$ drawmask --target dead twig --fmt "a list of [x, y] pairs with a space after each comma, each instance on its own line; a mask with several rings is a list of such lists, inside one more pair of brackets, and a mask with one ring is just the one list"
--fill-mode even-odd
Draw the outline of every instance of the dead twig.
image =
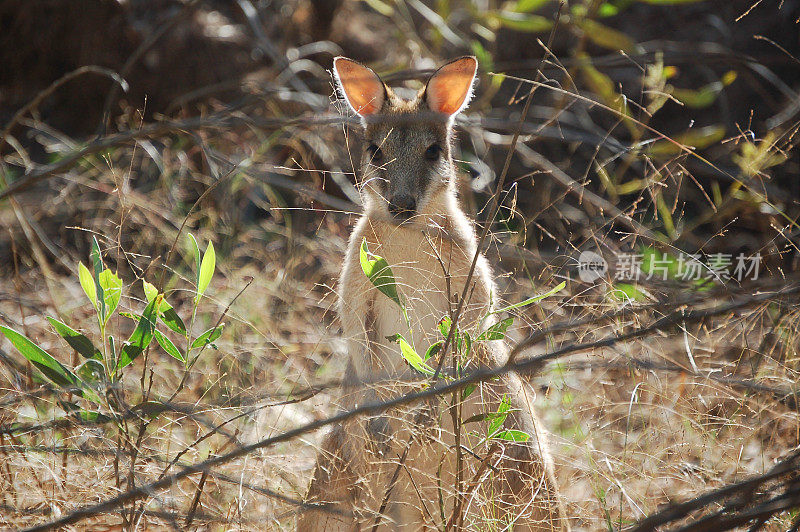
[[[741, 482], [731, 484], [683, 502], [672, 504], [640, 521], [631, 532], [652, 532], [667, 524], [684, 519], [691, 513], [724, 503], [722, 509], [676, 529], [687, 532], [714, 531], [729, 530], [759, 518], [758, 527], [765, 522], [766, 518], [779, 512], [800, 506], [800, 451], [797, 450], [766, 473]], [[788, 477], [776, 486], [769, 487], [765, 485], [784, 476]], [[764, 497], [780, 488], [783, 488], [783, 493], [774, 497]]]
[[135, 130], [118, 133], [100, 138], [52, 163], [35, 167], [0, 191], [0, 200], [28, 189], [39, 182], [53, 175], [70, 169], [85, 157], [101, 152], [112, 147], [122, 145], [135, 140], [149, 138], [201, 129], [213, 129], [232, 128], [238, 125], [249, 125], [254, 127], [268, 129], [301, 125], [328, 125], [343, 122], [342, 117], [330, 115], [301, 117], [293, 119], [254, 119], [241, 115], [231, 115], [229, 110], [204, 117], [175, 121], [158, 122]]

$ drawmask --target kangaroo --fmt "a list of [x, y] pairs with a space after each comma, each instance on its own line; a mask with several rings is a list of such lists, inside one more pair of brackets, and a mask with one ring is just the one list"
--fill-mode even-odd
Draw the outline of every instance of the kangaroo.
[[[338, 88], [351, 109], [361, 118], [366, 148], [361, 159], [360, 186], [365, 211], [352, 231], [338, 286], [338, 311], [349, 354], [339, 408], [352, 408], [363, 402], [386, 399], [422, 387], [425, 377], [407, 364], [393, 338], [398, 332], [420, 353], [441, 338], [437, 325], [452, 312], [462, 294], [466, 294], [457, 330], [485, 331], [496, 292], [492, 270], [482, 253], [466, 291], [465, 286], [478, 243], [473, 225], [459, 206], [452, 152], [454, 117], [469, 104], [478, 61], [469, 55], [441, 66], [412, 100], [402, 99], [369, 68], [345, 57], [335, 57], [333, 71]], [[534, 391], [515, 373], [483, 384], [472, 390], [333, 427], [324, 439], [306, 501], [324, 506], [304, 511], [298, 518], [298, 531], [419, 530], [569, 530], [559, 496], [545, 434], [533, 410]], [[364, 241], [370, 252], [383, 257], [389, 264], [406, 311], [371, 282], [362, 269], [360, 258]], [[507, 361], [508, 351], [502, 340], [476, 343], [469, 360], [462, 360], [458, 368], [448, 355], [442, 375], [453, 375], [481, 365], [500, 366]], [[479, 432], [504, 399], [510, 411], [503, 427], [525, 432], [531, 437], [526, 441], [488, 440]], [[453, 412], [474, 422], [455, 427]], [[435, 367], [436, 355], [427, 361]]]

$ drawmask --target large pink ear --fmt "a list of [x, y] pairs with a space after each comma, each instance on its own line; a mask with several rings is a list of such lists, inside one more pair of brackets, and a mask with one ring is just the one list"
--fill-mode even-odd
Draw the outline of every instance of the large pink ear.
[[344, 57], [335, 57], [333, 65], [333, 69], [336, 80], [350, 107], [359, 115], [363, 117], [378, 113], [381, 109], [386, 98], [386, 90], [383, 83], [374, 71], [354, 61]]
[[443, 113], [450, 116], [454, 116], [466, 107], [471, 96], [473, 83], [477, 70], [477, 59], [472, 56], [467, 56], [455, 60], [439, 68], [430, 78], [425, 89], [425, 98], [430, 109], [435, 112]]

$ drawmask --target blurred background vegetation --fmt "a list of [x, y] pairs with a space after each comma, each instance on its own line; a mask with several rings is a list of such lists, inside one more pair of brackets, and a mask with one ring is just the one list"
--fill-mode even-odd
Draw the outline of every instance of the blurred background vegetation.
[[[26, 164], [50, 164], [101, 134], [135, 129], [145, 122], [206, 117], [199, 132], [165, 131], [137, 154], [136, 171], [125, 179], [131, 190], [145, 192], [165, 182], [175, 202], [165, 206], [170, 213], [196, 198], [203, 189], [179, 174], [203, 169], [202, 149], [187, 150], [183, 143], [198, 144], [204, 131], [227, 128], [227, 141], [261, 136], [255, 157], [292, 182], [346, 201], [356, 201], [349, 157], [345, 155], [330, 100], [332, 91], [328, 68], [337, 53], [366, 62], [392, 83], [412, 85], [444, 59], [471, 53], [479, 58], [482, 71], [476, 99], [461, 122], [461, 163], [474, 212], [480, 209], [500, 168], [528, 87], [511, 76], [532, 79], [541, 65], [541, 81], [559, 90], [539, 89], [523, 131], [523, 143], [560, 167], [576, 182], [633, 215], [667, 242], [688, 252], [763, 251], [771, 268], [793, 268], [797, 255], [788, 241], [797, 242], [796, 201], [799, 191], [797, 154], [791, 150], [798, 112], [798, 4], [789, 0], [771, 6], [747, 1], [677, 0], [555, 2], [543, 0], [495, 1], [390, 1], [182, 2], [163, 0], [152, 2], [127, 1], [69, 2], [1, 2], [0, 115], [6, 124], [14, 113], [58, 78], [84, 65], [99, 65], [119, 73], [127, 84], [125, 92], [108, 76], [88, 73], [65, 83], [10, 131], [28, 157], [22, 157], [5, 141], [8, 181], [30, 170]], [[511, 170], [513, 187], [506, 199], [517, 209], [507, 220], [513, 243], [551, 251], [579, 247], [600, 228], [607, 230], [613, 221], [578, 194], [565, 194], [571, 185], [536, 173], [531, 152], [521, 148]], [[234, 179], [217, 194], [229, 193], [218, 210], [231, 218], [230, 231], [242, 231], [264, 218], [281, 223], [286, 212], [275, 212], [260, 185]], [[69, 210], [48, 213], [46, 233], [64, 232], [57, 225], [81, 225]], [[195, 152], [174, 171], [166, 170], [165, 152]], [[703, 158], [690, 156], [661, 134], [696, 149]], [[49, 179], [38, 185], [44, 190], [63, 189], [63, 179]], [[96, 156], [121, 164], [125, 154], [96, 151]], [[282, 199], [294, 206], [308, 206], [307, 198], [292, 194]], [[49, 125], [47, 131], [29, 129], [31, 119]], [[72, 203], [64, 190], [56, 210]], [[87, 247], [66, 237], [67, 250]], [[294, 213], [305, 222], [315, 223], [308, 214]], [[788, 227], [778, 240], [773, 227]], [[543, 47], [554, 29], [548, 56]], [[7, 238], [0, 252], [10, 258]], [[91, 192], [77, 187], [83, 201]], [[726, 239], [712, 238], [724, 228]], [[590, 103], [591, 98], [618, 113]]]
[[[131, 407], [170, 394], [185, 376], [186, 390], [174, 400], [192, 411], [154, 418], [127, 443], [101, 427], [41, 428], [42, 422], [69, 417], [62, 404], [43, 392], [23, 359], [1, 342], [3, 453], [18, 470], [3, 474], [2, 526], [22, 526], [149, 480], [182, 448], [181, 460], [198, 461], [230, 445], [326, 416], [344, 356], [333, 317], [334, 285], [350, 226], [360, 209], [353, 164], [360, 154], [357, 124], [337, 101], [329, 72], [334, 55], [362, 60], [392, 85], [414, 88], [445, 59], [473, 53], [481, 62], [476, 97], [457, 123], [461, 197], [468, 212], [481, 224], [515, 132], [521, 133], [501, 196], [502, 208], [488, 253], [502, 278], [504, 297], [513, 302], [568, 279], [566, 294], [527, 311], [516, 337], [560, 320], [595, 318], [610, 310], [629, 309], [634, 313], [549, 338], [550, 347], [618, 332], [687, 301], [718, 302], [795, 282], [800, 261], [800, 158], [796, 149], [800, 119], [800, 1], [794, 0], [231, 0], [0, 0], [0, 323], [25, 332], [66, 363], [78, 357], [47, 330], [46, 313], [80, 325], [92, 311], [77, 282], [77, 262], [88, 260], [93, 235], [98, 237], [105, 261], [126, 283], [121, 308], [141, 310], [145, 299], [140, 280], [163, 281], [173, 306], [184, 315], [192, 309], [193, 254], [182, 229], [216, 245], [218, 271], [196, 324], [198, 332], [226, 320], [226, 332], [186, 376], [164, 352], [136, 362], [122, 394]], [[617, 350], [591, 352], [585, 360], [554, 365], [536, 379], [576, 529], [623, 528], [669, 502], [767, 469], [774, 459], [800, 444], [797, 406], [708, 379], [715, 373], [793, 390], [798, 377], [798, 310], [793, 300], [771, 302]], [[263, 488], [301, 500], [312, 465], [317, 434], [297, 446], [279, 447], [227, 473], [249, 471], [254, 489], [247, 493], [217, 477], [200, 502], [196, 520], [242, 527], [291, 526], [291, 502], [263, 495]], [[575, 280], [577, 255], [590, 248], [607, 257], [633, 251], [699, 254], [702, 261], [717, 253], [762, 256], [759, 281], [693, 284], [674, 279], [644, 279], [632, 286], [609, 278], [592, 286]], [[146, 507], [151, 524], [185, 518], [195, 488], [178, 487]], [[688, 371], [661, 373], [629, 365], [632, 355], [670, 361]], [[188, 447], [214, 423], [236, 417], [229, 432]], [[520, 122], [531, 79], [537, 83], [530, 113]], [[767, 525], [785, 530], [795, 515], [785, 511]], [[124, 475], [109, 449], [126, 449]], [[129, 333], [133, 325], [120, 318], [116, 326]], [[88, 466], [102, 481], [85, 478]]]

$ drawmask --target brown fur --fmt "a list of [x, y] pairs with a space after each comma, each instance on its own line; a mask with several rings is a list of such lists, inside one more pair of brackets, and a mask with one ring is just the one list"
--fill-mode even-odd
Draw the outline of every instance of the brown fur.
[[[437, 339], [437, 322], [452, 311], [462, 293], [478, 242], [472, 225], [457, 204], [451, 147], [453, 115], [437, 113], [437, 109], [461, 109], [467, 102], [472, 78], [466, 85], [462, 73], [472, 65], [465, 58], [452, 63], [455, 78], [436, 77], [438, 94], [429, 94], [431, 83], [412, 101], [401, 100], [368, 69], [348, 61], [348, 79], [339, 79], [345, 92], [358, 90], [361, 98], [367, 145], [374, 145], [362, 156], [364, 214], [352, 232], [339, 284], [339, 314], [350, 355], [340, 408], [351, 408], [364, 401], [386, 399], [419, 387], [421, 381], [400, 355], [398, 346], [384, 338], [401, 332], [420, 354]], [[449, 396], [432, 402], [350, 422], [334, 428], [324, 441], [307, 501], [329, 503], [352, 519], [319, 511], [304, 512], [297, 521], [299, 531], [336, 531], [369, 530], [378, 518], [382, 530], [438, 530], [451, 519], [456, 501], [456, 457]], [[534, 391], [515, 373], [495, 382], [481, 384], [469, 398], [459, 404], [461, 419], [496, 409], [502, 396], [507, 396], [515, 410], [504, 426], [527, 432], [532, 437], [525, 443], [500, 442], [498, 454], [483, 458], [464, 454], [460, 472], [462, 493], [463, 528], [474, 530], [502, 529], [513, 520], [513, 530], [568, 530], [559, 497], [545, 435], [533, 410]], [[461, 331], [483, 330], [485, 317], [492, 308], [496, 290], [488, 262], [480, 254], [459, 323]], [[397, 305], [373, 286], [360, 268], [359, 249], [365, 238], [371, 251], [387, 259], [410, 312], [410, 332]], [[502, 365], [507, 359], [507, 349], [501, 340], [479, 345], [468, 365]], [[377, 515], [390, 480], [409, 440], [411, 445], [384, 515]], [[389, 207], [397, 197], [414, 206], [413, 214], [392, 212]], [[462, 446], [478, 425], [462, 426]], [[441, 146], [440, 156], [434, 160], [426, 152], [433, 143]], [[374, 161], [376, 145], [381, 149], [381, 161]], [[479, 454], [487, 450], [483, 444], [475, 449]]]

